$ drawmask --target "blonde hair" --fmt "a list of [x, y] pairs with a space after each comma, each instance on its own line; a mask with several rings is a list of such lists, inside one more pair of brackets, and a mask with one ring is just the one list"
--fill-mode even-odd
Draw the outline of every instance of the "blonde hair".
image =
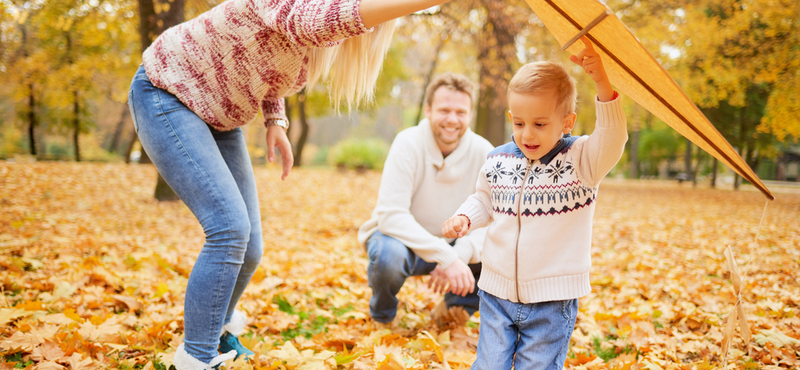
[[557, 103], [557, 111], [565, 115], [575, 111], [577, 100], [576, 82], [562, 65], [551, 62], [543, 61], [525, 64], [519, 69], [509, 83], [508, 94], [514, 92], [520, 94], [530, 94], [551, 93], [556, 95]]
[[374, 97], [374, 88], [392, 39], [397, 20], [390, 20], [376, 26], [373, 32], [346, 39], [339, 45], [331, 47], [312, 48], [309, 59], [308, 87], [313, 87], [318, 80], [326, 80], [331, 101], [337, 110], [343, 100], [347, 102], [348, 109], [352, 109], [353, 105], [357, 107], [362, 103], [370, 103]]
[[473, 100], [473, 93], [476, 88], [475, 84], [470, 79], [463, 75], [454, 73], [445, 73], [435, 77], [426, 88], [426, 93], [425, 102], [427, 106], [431, 106], [435, 92], [441, 87], [444, 87], [453, 91], [462, 92], [468, 95], [472, 104]]

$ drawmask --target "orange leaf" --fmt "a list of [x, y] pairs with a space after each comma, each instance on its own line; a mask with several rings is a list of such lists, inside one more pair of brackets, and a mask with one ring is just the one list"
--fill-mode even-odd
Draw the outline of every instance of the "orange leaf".
[[594, 359], [598, 357], [594, 355], [589, 355], [582, 353], [577, 353], [575, 358], [567, 358], [566, 363], [567, 365], [572, 366], [576, 366], [585, 364], [590, 362], [594, 360]]
[[65, 355], [64, 351], [54, 342], [49, 340], [45, 340], [43, 344], [35, 348], [31, 354], [31, 358], [38, 362], [55, 360]]

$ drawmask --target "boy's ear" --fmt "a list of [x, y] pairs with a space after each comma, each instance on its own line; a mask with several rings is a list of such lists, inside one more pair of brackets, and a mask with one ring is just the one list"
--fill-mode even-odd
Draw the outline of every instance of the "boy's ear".
[[576, 121], [577, 115], [574, 111], [565, 116], [564, 120], [563, 131], [562, 129], [563, 134], [567, 134], [571, 132], [574, 127]]
[[507, 113], [509, 121], [512, 121], [513, 123], [513, 118], [512, 114], [510, 110], [507, 110]]

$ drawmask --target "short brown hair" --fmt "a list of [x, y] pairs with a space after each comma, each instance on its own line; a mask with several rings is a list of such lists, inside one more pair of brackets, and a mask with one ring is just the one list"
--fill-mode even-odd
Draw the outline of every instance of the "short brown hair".
[[562, 65], [551, 62], [543, 61], [525, 64], [519, 69], [509, 83], [508, 94], [512, 92], [520, 94], [528, 94], [551, 93], [555, 94], [557, 99], [557, 110], [565, 115], [575, 111], [577, 97], [576, 82]]
[[462, 92], [468, 95], [472, 104], [473, 100], [473, 93], [475, 89], [475, 83], [463, 75], [454, 73], [445, 73], [437, 76], [430, 82], [426, 88], [426, 93], [425, 102], [427, 106], [431, 106], [434, 94], [440, 87], [444, 87], [454, 91]]

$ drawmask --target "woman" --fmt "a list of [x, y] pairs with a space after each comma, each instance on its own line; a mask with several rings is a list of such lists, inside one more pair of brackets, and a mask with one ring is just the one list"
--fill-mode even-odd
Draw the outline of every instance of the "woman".
[[261, 223], [255, 182], [241, 127], [255, 118], [260, 107], [265, 120], [269, 162], [274, 162], [274, 148], [280, 151], [283, 167], [282, 180], [289, 174], [293, 161], [290, 144], [285, 131], [288, 125], [282, 99], [327, 76], [331, 96], [337, 107], [344, 99], [349, 107], [371, 99], [374, 86], [393, 32], [395, 18], [448, 1], [446, 0], [228, 0], [192, 20], [167, 30], [144, 52], [142, 65], [134, 76], [129, 94], [129, 105], [140, 141], [160, 173], [196, 216], [204, 229], [206, 240], [189, 278], [185, 298], [184, 318], [185, 336], [173, 359], [177, 370], [197, 370], [216, 367], [225, 360], [254, 353], [239, 343], [238, 337], [244, 330], [244, 317], [234, 308], [258, 265], [262, 254]]

